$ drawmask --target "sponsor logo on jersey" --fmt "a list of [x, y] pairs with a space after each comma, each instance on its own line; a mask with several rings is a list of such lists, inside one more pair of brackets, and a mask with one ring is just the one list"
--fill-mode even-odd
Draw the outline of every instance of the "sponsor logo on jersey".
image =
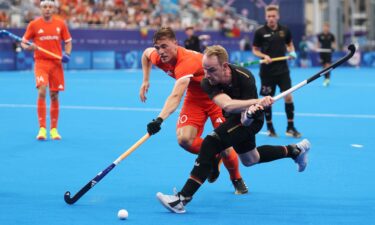
[[266, 38], [271, 37], [271, 34], [264, 34], [263, 37]]
[[223, 120], [221, 118], [217, 118], [215, 122], [216, 123], [223, 123]]
[[38, 29], [40, 30], [36, 33], [40, 34], [45, 32], [44, 31], [43, 29]]
[[53, 35], [48, 35], [46, 36], [41, 36], [39, 39], [42, 41], [57, 40], [59, 40], [59, 37], [56, 35], [51, 36]]

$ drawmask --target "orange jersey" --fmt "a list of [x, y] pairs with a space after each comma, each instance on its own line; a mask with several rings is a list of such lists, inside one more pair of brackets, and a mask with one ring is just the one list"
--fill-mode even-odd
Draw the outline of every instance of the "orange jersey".
[[182, 47], [178, 47], [177, 52], [177, 61], [175, 65], [166, 64], [161, 62], [160, 57], [155, 50], [151, 53], [150, 58], [152, 63], [167, 73], [168, 75], [177, 80], [186, 77], [190, 77], [190, 82], [187, 89], [186, 98], [192, 98], [196, 99], [199, 98], [199, 101], [206, 100], [211, 101], [206, 93], [202, 89], [199, 82], [203, 79], [204, 75], [202, 64], [202, 54], [194, 51], [188, 50]]
[[[23, 37], [23, 41], [31, 41], [38, 46], [56, 54], [62, 56], [62, 48], [61, 43], [62, 41], [67, 42], [71, 41], [71, 36], [67, 27], [64, 21], [55, 17], [53, 17], [51, 21], [46, 21], [41, 17], [30, 22]], [[56, 58], [45, 53], [41, 51], [34, 51], [34, 59], [52, 59], [56, 60]]]

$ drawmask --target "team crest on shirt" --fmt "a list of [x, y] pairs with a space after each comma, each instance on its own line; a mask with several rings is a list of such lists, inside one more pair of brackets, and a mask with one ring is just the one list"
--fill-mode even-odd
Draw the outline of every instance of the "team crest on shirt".
[[60, 33], [61, 30], [58, 26], [56, 29], [57, 33]]
[[279, 36], [283, 38], [284, 36], [285, 38], [285, 32], [281, 30], [280, 32], [279, 30]]

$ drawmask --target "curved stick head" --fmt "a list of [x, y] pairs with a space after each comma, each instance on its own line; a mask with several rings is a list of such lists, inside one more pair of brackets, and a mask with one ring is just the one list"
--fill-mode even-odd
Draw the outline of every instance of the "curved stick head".
[[356, 48], [354, 44], [350, 44], [348, 47], [348, 50], [354, 54], [354, 53], [356, 50]]
[[7, 36], [8, 33], [4, 30], [0, 30], [0, 37], [4, 37]]
[[64, 199], [66, 203], [70, 205], [74, 203], [76, 201], [72, 201], [74, 200], [70, 197], [71, 194], [68, 190], [64, 195]]

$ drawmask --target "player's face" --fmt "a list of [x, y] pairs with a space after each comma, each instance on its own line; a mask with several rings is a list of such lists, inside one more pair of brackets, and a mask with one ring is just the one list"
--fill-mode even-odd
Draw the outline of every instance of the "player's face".
[[48, 19], [51, 18], [52, 14], [53, 15], [55, 8], [56, 7], [52, 4], [45, 4], [41, 6], [41, 13], [43, 17]]
[[177, 42], [178, 41], [165, 38], [163, 39], [157, 40], [154, 45], [154, 47], [160, 57], [160, 58], [163, 63], [174, 63], [176, 59], [177, 55]]
[[221, 83], [223, 84], [227, 83], [227, 80], [225, 74], [226, 64], [221, 64], [218, 60], [217, 56], [211, 56], [207, 57], [205, 54], [202, 61], [203, 63], [203, 67], [205, 75], [205, 76], [208, 80], [211, 85], [216, 85]]
[[328, 25], [324, 25], [323, 27], [323, 31], [324, 33], [328, 33], [329, 31], [329, 26]]
[[267, 25], [272, 28], [277, 26], [277, 25], [279, 18], [279, 13], [277, 11], [273, 10], [269, 11], [267, 11], [266, 14], [266, 18], [265, 18], [267, 22]]

